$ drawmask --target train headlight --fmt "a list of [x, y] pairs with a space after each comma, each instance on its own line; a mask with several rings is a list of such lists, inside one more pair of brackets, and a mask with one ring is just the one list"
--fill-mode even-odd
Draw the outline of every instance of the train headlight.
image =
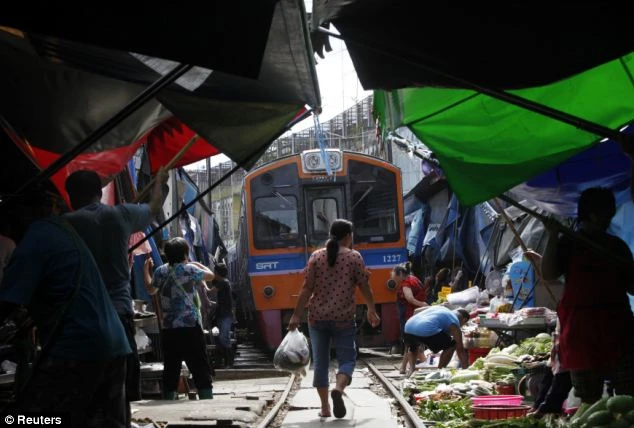
[[389, 279], [386, 284], [387, 288], [390, 290], [395, 290], [397, 287], [396, 281], [392, 279]]
[[272, 286], [268, 285], [264, 287], [263, 291], [265, 298], [270, 298], [274, 296], [275, 294], [275, 288]]

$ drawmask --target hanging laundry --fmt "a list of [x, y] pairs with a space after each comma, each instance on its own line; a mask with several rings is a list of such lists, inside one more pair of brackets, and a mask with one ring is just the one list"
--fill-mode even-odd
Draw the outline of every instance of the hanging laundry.
[[[129, 261], [130, 267], [132, 267], [133, 261], [133, 257], [136, 256], [147, 254], [152, 252], [152, 249], [148, 241], [146, 240], [138, 247], [133, 250], [132, 253], [129, 253]], [[129, 249], [135, 245], [146, 237], [145, 233], [140, 231], [132, 234], [129, 239]]]

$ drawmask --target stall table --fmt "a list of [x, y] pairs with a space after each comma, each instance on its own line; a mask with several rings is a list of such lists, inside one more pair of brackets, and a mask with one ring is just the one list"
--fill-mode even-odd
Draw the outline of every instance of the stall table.
[[534, 318], [528, 318], [516, 324], [510, 325], [493, 318], [483, 318], [479, 321], [481, 326], [493, 331], [497, 334], [498, 338], [496, 342], [495, 347], [501, 348], [506, 347], [519, 342], [518, 337], [518, 333], [525, 332], [530, 332], [536, 334], [540, 332], [552, 332], [555, 327], [555, 323], [548, 323], [545, 317], [536, 317]]

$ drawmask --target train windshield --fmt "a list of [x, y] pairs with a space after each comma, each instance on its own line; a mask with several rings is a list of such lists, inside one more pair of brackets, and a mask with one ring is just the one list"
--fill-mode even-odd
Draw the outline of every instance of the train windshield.
[[275, 191], [270, 197], [261, 197], [256, 199], [254, 207], [255, 209], [254, 237], [256, 247], [264, 249], [277, 248], [282, 248], [299, 245], [299, 235], [297, 197], [290, 195], [283, 195]]
[[349, 162], [352, 217], [355, 232], [354, 237], [355, 242], [395, 242], [399, 240], [398, 206], [397, 194], [401, 190], [397, 188], [397, 182], [395, 173], [380, 167], [352, 160]]
[[321, 187], [309, 188], [305, 190], [306, 210], [308, 214], [307, 218], [308, 238], [309, 244], [315, 246], [321, 246], [327, 241], [331, 223], [338, 218], [344, 217], [344, 205], [343, 188], [339, 186]]

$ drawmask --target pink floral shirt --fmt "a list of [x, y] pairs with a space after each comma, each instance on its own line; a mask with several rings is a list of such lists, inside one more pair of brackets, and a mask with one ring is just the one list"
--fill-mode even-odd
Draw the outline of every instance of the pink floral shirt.
[[313, 291], [309, 304], [309, 322], [324, 320], [341, 321], [351, 321], [355, 319], [356, 306], [355, 297], [355, 287], [363, 284], [368, 285], [369, 274], [359, 251], [340, 248], [334, 267], [329, 267], [327, 259], [327, 251], [325, 248], [316, 251], [312, 254], [305, 269], [305, 283], [307, 288]]

